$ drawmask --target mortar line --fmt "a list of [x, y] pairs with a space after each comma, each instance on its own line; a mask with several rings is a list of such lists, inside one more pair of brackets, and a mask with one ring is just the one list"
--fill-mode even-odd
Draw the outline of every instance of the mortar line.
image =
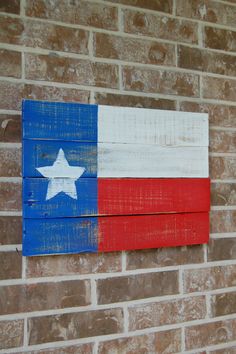
[[[173, 41], [168, 39], [156, 37], [145, 35], [139, 35], [134, 33], [118, 32], [112, 32], [108, 30], [92, 28], [89, 27], [85, 30], [88, 32], [98, 33], [105, 34], [125, 39], [134, 39], [139, 40], [145, 42], [149, 41], [150, 42], [154, 42], [166, 44], [169, 44], [173, 46], [177, 44], [183, 46], [195, 49], [200, 49], [204, 51], [214, 52], [216, 53], [225, 55], [233, 57], [236, 56], [236, 53], [233, 51], [207, 47], [201, 47], [197, 44], [179, 41]], [[6, 43], [0, 42], [0, 48], [18, 51], [22, 51], [22, 49], [30, 53], [45, 54], [49, 55], [50, 53], [54, 53], [66, 57], [74, 57], [84, 59], [88, 59], [88, 54], [77, 53], [73, 52], [69, 52], [54, 50], [51, 48], [46, 48], [29, 46], [20, 44], [16, 44]], [[44, 20], [40, 19], [34, 19], [40, 22], [45, 22]], [[72, 27], [73, 29], [77, 29], [77, 27]]]
[[[62, 88], [67, 89], [76, 89], [79, 91], [89, 91], [92, 89], [99, 93], [105, 93], [118, 94], [116, 95], [122, 94], [128, 96], [146, 97], [176, 101], [178, 98], [182, 102], [189, 102], [202, 104], [206, 103], [207, 104], [212, 104], [223, 105], [227, 107], [236, 107], [236, 101], [227, 101], [216, 99], [203, 98], [202, 100], [198, 97], [181, 96], [168, 93], [169, 94], [155, 93], [148, 92], [134, 91], [124, 90], [120, 91], [117, 89], [99, 87], [79, 85], [75, 84], [65, 84], [58, 82], [43, 81], [33, 80], [24, 80], [24, 83], [27, 84], [41, 86]], [[16, 81], [16, 79], [11, 79], [14, 81], [10, 81], [6, 78], [0, 77], [0, 81], [4, 82], [23, 83], [22, 81]]]
[[[157, 16], [161, 17], [165, 17], [173, 19], [185, 21], [185, 22], [196, 23], [200, 22], [204, 24], [213, 26], [217, 28], [232, 30], [232, 25], [228, 25], [212, 22], [205, 21], [200, 19], [195, 19], [172, 14], [160, 11], [145, 8], [141, 7], [134, 7], [130, 5], [125, 4], [113, 3], [115, 2], [110, 3], [106, 1], [100, 0], [87, 0], [88, 2], [102, 4], [112, 8], [119, 8], [122, 10], [130, 10], [134, 12], [140, 12]], [[8, 13], [7, 16], [15, 18], [29, 19], [36, 20], [40, 20], [44, 22], [52, 22], [56, 24], [63, 25], [65, 24], [68, 27], [75, 27], [88, 28], [89, 26], [60, 21], [45, 18], [43, 19], [27, 16], [21, 16], [13, 14]], [[236, 4], [232, 3], [228, 3], [226, 4], [230, 7], [235, 8]], [[118, 32], [117, 30], [109, 29], [106, 31], [113, 32]], [[0, 12], [1, 15], [7, 15], [4, 12]], [[222, 3], [225, 5], [226, 3]]]
[[[143, 330], [138, 330], [134, 332], [129, 332], [128, 334], [124, 333], [106, 335], [102, 335], [98, 337], [93, 337], [70, 340], [45, 343], [33, 345], [29, 345], [28, 347], [22, 347], [6, 349], [0, 350], [0, 354], [15, 353], [22, 352], [22, 350], [30, 351], [39, 349], [43, 350], [44, 349], [50, 349], [61, 348], [65, 346], [77, 345], [82, 344], [91, 343], [97, 340], [100, 342], [119, 339], [124, 338], [128, 338], [131, 336], [136, 337], [143, 335], [155, 333], [159, 333], [174, 329], [179, 329], [183, 327], [181, 326], [187, 327], [188, 323], [178, 323], [178, 325], [166, 325], [159, 327], [154, 327]], [[229, 348], [232, 346], [236, 345], [236, 341], [232, 341], [230, 342], [226, 342], [214, 345], [203, 347], [197, 349], [198, 351], [203, 349], [203, 350], [207, 349], [211, 350], [225, 348]], [[186, 354], [194, 354], [196, 353], [196, 348], [183, 353]], [[205, 322], [201, 323], [204, 325]], [[183, 354], [182, 352], [178, 354]]]
[[[79, 54], [67, 53], [65, 56], [65, 52], [54, 51], [53, 53], [57, 54], [61, 57], [71, 60], [83, 60], [87, 61], [89, 58], [91, 62], [102, 64], [118, 65], [117, 66], [121, 65], [138, 68], [144, 70], [162, 71], [166, 71], [180, 74], [184, 74], [200, 76], [212, 78], [222, 79], [226, 79], [231, 81], [235, 81], [236, 77], [232, 75], [226, 74], [220, 74], [212, 72], [206, 71], [202, 71], [194, 69], [183, 68], [178, 66], [172, 65], [161, 65], [135, 61], [127, 60], [116, 58], [96, 57], [93, 55], [86, 56]], [[47, 57], [52, 51], [42, 49], [40, 50], [28, 47], [19, 47], [22, 49], [18, 52], [24, 53], [28, 53], [32, 55], [39, 55]], [[18, 82], [24, 82], [24, 78], [22, 79], [5, 76], [1, 76], [0, 79], [5, 81]], [[175, 47], [179, 44], [175, 44], [174, 48]]]
[[[125, 276], [132, 276], [153, 273], [178, 271], [180, 269], [187, 270], [202, 269], [206, 269], [218, 266], [222, 267], [232, 265], [236, 265], [236, 259], [232, 259], [228, 260], [221, 260], [213, 261], [205, 263], [195, 263], [179, 264], [168, 266], [159, 266], [152, 268], [139, 268], [132, 270], [120, 271], [116, 272], [104, 273], [91, 273], [70, 275], [66, 274], [67, 275], [46, 276], [42, 277], [27, 277], [27, 283], [33, 284], [37, 282], [49, 282], [55, 280], [61, 281], [72, 280], [82, 280], [90, 278], [91, 279], [101, 279], [114, 278], [112, 277], [119, 278]], [[0, 285], [9, 285], [9, 281], [4, 281], [0, 280]], [[20, 284], [25, 282], [17, 280], [15, 284]], [[45, 255], [46, 258], [49, 255]]]

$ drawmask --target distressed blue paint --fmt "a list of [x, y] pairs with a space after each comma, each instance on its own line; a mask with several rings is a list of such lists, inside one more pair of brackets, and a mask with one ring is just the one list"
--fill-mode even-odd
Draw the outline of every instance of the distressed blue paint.
[[44, 254], [73, 253], [88, 252], [96, 252], [98, 249], [98, 222], [97, 217], [93, 217], [89, 218], [79, 218], [45, 219], [24, 219], [23, 230], [23, 255], [28, 256]]
[[22, 109], [23, 111], [23, 139], [41, 139], [64, 140], [72, 141], [73, 140], [84, 142], [97, 142], [97, 116], [98, 106], [85, 104], [75, 103], [49, 102], [29, 100], [24, 100]]
[[82, 143], [76, 142], [56, 141], [44, 140], [46, 141], [36, 140], [24, 140], [23, 145], [23, 177], [43, 177], [35, 168], [53, 165], [57, 157], [60, 148], [62, 148], [64, 152], [69, 165], [73, 166], [77, 166], [84, 167], [85, 171], [81, 177], [81, 178], [88, 177], [97, 177], [97, 143]]
[[97, 199], [97, 178], [81, 178], [76, 181], [77, 200], [70, 197], [64, 193], [61, 192], [51, 199], [46, 200], [47, 189], [49, 180], [46, 178], [25, 178], [23, 186], [23, 202], [24, 218], [49, 218], [66, 217], [87, 216], [96, 215], [98, 214]]

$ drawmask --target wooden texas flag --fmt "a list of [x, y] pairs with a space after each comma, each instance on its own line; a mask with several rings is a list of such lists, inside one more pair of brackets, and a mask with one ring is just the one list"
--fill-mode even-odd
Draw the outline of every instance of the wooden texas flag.
[[23, 255], [31, 255], [125, 250], [206, 243], [209, 237], [210, 182], [208, 176], [208, 118], [206, 114], [180, 112], [135, 108], [128, 108], [72, 103], [62, 103], [25, 100], [23, 104]]

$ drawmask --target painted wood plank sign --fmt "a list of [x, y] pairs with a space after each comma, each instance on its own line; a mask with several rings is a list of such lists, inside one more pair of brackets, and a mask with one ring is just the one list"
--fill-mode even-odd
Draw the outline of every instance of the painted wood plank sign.
[[200, 113], [189, 113], [149, 109], [113, 107], [109, 106], [24, 100], [22, 109], [23, 135], [23, 254], [29, 256], [34, 255], [125, 250], [208, 243], [209, 233], [210, 185], [208, 167], [208, 115]]

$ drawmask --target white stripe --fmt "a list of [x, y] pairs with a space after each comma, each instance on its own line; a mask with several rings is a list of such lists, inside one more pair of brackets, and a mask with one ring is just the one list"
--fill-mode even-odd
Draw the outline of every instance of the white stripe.
[[182, 177], [193, 178], [208, 177], [208, 147], [160, 147], [155, 145], [127, 144], [98, 143], [98, 177], [138, 177], [142, 178], [175, 177]]
[[209, 146], [208, 119], [208, 115], [203, 113], [198, 113], [180, 112], [140, 108], [118, 107], [106, 106], [98, 105], [98, 142], [107, 143], [151, 144], [162, 146]]

